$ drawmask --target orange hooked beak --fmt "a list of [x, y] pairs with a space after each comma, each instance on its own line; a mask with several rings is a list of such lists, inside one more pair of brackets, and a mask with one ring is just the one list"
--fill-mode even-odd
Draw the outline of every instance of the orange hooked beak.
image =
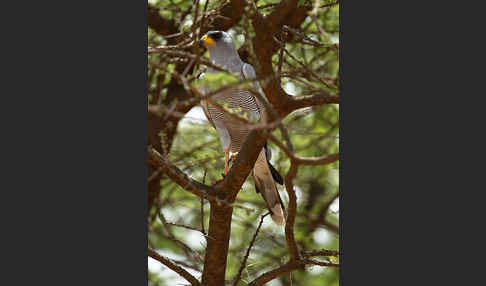
[[199, 44], [204, 46], [206, 47], [212, 45], [216, 44], [215, 43], [215, 42], [210, 36], [206, 35], [205, 35], [200, 39]]

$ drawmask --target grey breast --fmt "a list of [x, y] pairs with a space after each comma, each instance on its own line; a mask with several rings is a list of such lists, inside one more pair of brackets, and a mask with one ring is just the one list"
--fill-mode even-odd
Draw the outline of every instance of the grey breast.
[[[213, 100], [227, 105], [228, 109], [232, 110], [238, 108], [242, 108], [238, 113], [242, 115], [246, 113], [249, 120], [254, 120], [259, 119], [259, 108], [253, 95], [248, 90], [228, 89], [214, 96]], [[246, 124], [208, 103], [208, 111], [210, 112], [211, 116], [214, 121], [219, 120], [223, 121], [231, 137], [231, 152], [238, 152], [243, 144], [244, 141], [250, 130]]]

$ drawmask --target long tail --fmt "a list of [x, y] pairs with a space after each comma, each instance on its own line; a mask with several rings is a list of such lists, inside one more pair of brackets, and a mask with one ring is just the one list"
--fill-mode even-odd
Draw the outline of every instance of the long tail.
[[283, 185], [283, 180], [281, 176], [278, 172], [273, 166], [270, 162], [271, 156], [272, 156], [271, 151], [268, 147], [266, 142], [264, 146], [264, 147], [266, 159], [274, 181], [281, 185]]
[[275, 173], [278, 174], [278, 172], [271, 166], [267, 160], [266, 155], [264, 149], [260, 153], [253, 170], [253, 179], [254, 177], [256, 191], [260, 193], [264, 199], [269, 210], [271, 214], [272, 219], [276, 224], [281, 225], [285, 225], [285, 209], [281, 199], [278, 192], [274, 179]]

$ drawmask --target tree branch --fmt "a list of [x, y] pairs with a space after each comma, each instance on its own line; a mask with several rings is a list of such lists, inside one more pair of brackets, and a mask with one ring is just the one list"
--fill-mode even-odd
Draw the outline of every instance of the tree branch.
[[266, 215], [261, 216], [260, 222], [258, 226], [247, 250], [236, 277], [233, 284], [235, 286], [237, 286], [239, 279], [240, 281], [242, 271], [246, 265], [246, 262], [248, 258], [250, 251], [255, 241], [264, 219], [269, 213], [265, 214]]
[[339, 154], [333, 154], [325, 156], [315, 157], [304, 157], [297, 155], [296, 154], [292, 152], [271, 134], [268, 134], [268, 138], [273, 142], [290, 158], [293, 163], [293, 164], [302, 165], [323, 165], [332, 163], [338, 160], [339, 160]]
[[235, 25], [241, 18], [244, 13], [244, 9], [246, 5], [246, 1], [242, 0], [231, 0], [231, 2], [227, 4], [224, 4], [218, 9], [219, 11], [218, 15], [214, 16], [214, 20], [210, 24], [206, 26], [202, 29], [201, 33], [205, 33], [210, 30], [221, 30], [225, 31], [229, 29]]
[[324, 165], [329, 164], [335, 162], [339, 160], [339, 154], [335, 153], [337, 154], [326, 155], [328, 156], [312, 157], [303, 157], [296, 155], [295, 156], [295, 161], [300, 165]]
[[[210, 218], [208, 234], [213, 239], [209, 240], [207, 245], [202, 280], [203, 285], [224, 285], [225, 277], [226, 265], [231, 229], [231, 223], [233, 207], [219, 206], [210, 200]], [[247, 137], [237, 156], [235, 163], [232, 167], [222, 183], [215, 185], [218, 197], [226, 200], [232, 204], [235, 200], [236, 196], [251, 170], [252, 170], [261, 149], [262, 149], [266, 139], [262, 130], [253, 130]]]
[[287, 103], [286, 110], [287, 112], [291, 112], [298, 109], [313, 106], [327, 104], [339, 104], [339, 96], [330, 94], [315, 94], [317, 95], [302, 96], [294, 98]]
[[165, 265], [170, 269], [174, 271], [184, 278], [194, 286], [199, 286], [201, 285], [198, 280], [183, 268], [175, 264], [168, 258], [160, 255], [154, 251], [150, 249], [148, 249], [148, 256], [160, 262]]
[[159, 13], [159, 9], [150, 5], [148, 5], [148, 16], [147, 20], [148, 26], [160, 35], [164, 36], [177, 33], [179, 31], [178, 30], [173, 20], [169, 20], [162, 17]]
[[291, 256], [290, 261], [299, 260], [300, 258], [297, 245], [295, 239], [293, 230], [294, 226], [295, 219], [297, 206], [296, 200], [296, 196], [293, 185], [293, 180], [297, 174], [298, 165], [292, 162], [290, 169], [288, 173], [285, 178], [285, 185], [289, 198], [289, 202], [287, 212], [287, 217], [285, 227], [285, 234], [286, 240], [289, 250]]
[[[214, 189], [211, 187], [198, 182], [190, 178], [178, 168], [161, 155], [153, 148], [149, 147], [148, 150], [149, 158], [153, 160], [158, 164], [164, 168], [167, 176], [184, 189], [199, 197], [203, 197], [213, 202], [216, 198], [214, 196]], [[207, 192], [200, 191], [202, 190]]]
[[[305, 94], [320, 93], [315, 95], [292, 97], [283, 90], [280, 81], [284, 50], [280, 56], [277, 77], [273, 69], [272, 56], [278, 49], [278, 43], [299, 41], [321, 46], [321, 42], [313, 41], [305, 37], [299, 38], [299, 33], [286, 33], [293, 30], [281, 30], [282, 25], [293, 27], [299, 27], [307, 17], [310, 6], [298, 7], [298, 0], [283, 0], [276, 4], [274, 11], [265, 18], [258, 12], [254, 1], [238, 0], [231, 0], [206, 13], [207, 1], [203, 12], [198, 8], [199, 1], [194, 1], [196, 8], [190, 7], [181, 12], [183, 17], [194, 11], [192, 37], [186, 32], [180, 32], [178, 20], [185, 17], [166, 19], [159, 14], [159, 9], [149, 5], [148, 26], [167, 40], [167, 46], [149, 47], [149, 53], [160, 53], [160, 56], [151, 56], [153, 67], [167, 73], [159, 76], [163, 79], [170, 73], [170, 88], [164, 83], [163, 88], [152, 88], [151, 96], [161, 100], [151, 101], [152, 107], [161, 105], [168, 118], [174, 118], [175, 124], [171, 130], [176, 131], [178, 121], [174, 114], [183, 115], [195, 104], [202, 100], [200, 94], [187, 87], [195, 77], [190, 76], [193, 70], [193, 64], [211, 66], [210, 62], [200, 56], [201, 51], [197, 45], [198, 35], [210, 30], [227, 30], [237, 24], [245, 13], [246, 4], [251, 6], [248, 12], [256, 35], [253, 39], [253, 45], [256, 58], [254, 64], [260, 78], [268, 78], [261, 85], [269, 102], [274, 108], [274, 119], [252, 130], [246, 140], [224, 181], [211, 187], [192, 179], [166, 158], [171, 146], [163, 150], [148, 148], [149, 160], [155, 169], [152, 173], [154, 188], [160, 188], [158, 180], [161, 173], [166, 175], [174, 182], [185, 190], [201, 198], [201, 227], [204, 234], [204, 198], [208, 199], [210, 206], [208, 236], [214, 239], [207, 240], [201, 284], [192, 275], [169, 259], [159, 255], [149, 248], [149, 256], [164, 264], [194, 285], [220, 286], [225, 284], [225, 275], [232, 221], [232, 213], [236, 196], [250, 173], [271, 131], [280, 125], [282, 134], [287, 142], [286, 146], [281, 143], [277, 144], [291, 160], [291, 167], [285, 179], [285, 185], [289, 198], [287, 221], [285, 228], [285, 236], [290, 255], [290, 260], [276, 269], [263, 273], [248, 285], [261, 285], [281, 275], [303, 267], [307, 264], [336, 267], [340, 265], [309, 259], [313, 256], [338, 255], [335, 253], [322, 251], [300, 252], [294, 237], [294, 227], [297, 210], [296, 195], [293, 184], [300, 165], [319, 165], [328, 164], [339, 160], [339, 154], [316, 157], [303, 157], [295, 154], [289, 136], [280, 121], [287, 115], [300, 108], [332, 103], [339, 104], [339, 96], [332, 94], [311, 85], [305, 90]], [[263, 216], [249, 245], [233, 285], [239, 284], [250, 253], [254, 244], [263, 222]], [[323, 72], [321, 67], [314, 70], [306, 69], [313, 77], [322, 82], [329, 79], [319, 77]], [[157, 66], [160, 65], [167, 67], [169, 63], [176, 63], [175, 73]], [[188, 228], [197, 231], [201, 230], [183, 225], [164, 222], [164, 226], [168, 225]], [[313, 64], [303, 55], [303, 62], [296, 61], [304, 67]], [[305, 77], [304, 72], [297, 71], [294, 75]], [[175, 96], [174, 89], [186, 96]], [[164, 123], [160, 123], [158, 127], [166, 128]], [[173, 136], [168, 136], [167, 142], [171, 141]], [[159, 132], [151, 132], [157, 135], [157, 140]]]
[[212, 238], [212, 239], [207, 240], [207, 246], [204, 261], [204, 265], [202, 277], [202, 284], [205, 285], [215, 285], [213, 286], [225, 285], [225, 277], [231, 230], [232, 213], [233, 209], [232, 207], [228, 207], [224, 205], [220, 206], [210, 201], [210, 219], [209, 223], [208, 236]]
[[259, 130], [252, 130], [246, 138], [242, 147], [238, 153], [236, 160], [234, 164], [225, 178], [222, 184], [214, 187], [224, 194], [222, 195], [230, 202], [234, 201], [241, 187], [245, 181], [253, 167], [266, 141], [265, 130], [258, 129]]
[[330, 263], [313, 260], [309, 259], [303, 260], [291, 260], [277, 268], [270, 271], [264, 273], [249, 283], [248, 286], [260, 286], [282, 275], [290, 272], [297, 269], [305, 267], [306, 264], [310, 264], [315, 265], [333, 267], [339, 267], [339, 264]]
[[312, 250], [314, 251], [309, 251], [303, 252], [301, 253], [304, 258], [306, 258], [314, 256], [335, 256], [335, 257], [340, 255], [339, 251], [333, 250]]
[[339, 264], [332, 263], [328, 262], [324, 262], [310, 259], [307, 259], [303, 261], [306, 264], [310, 264], [322, 266], [335, 267], [339, 267]]
[[296, 0], [285, 0], [281, 2], [280, 2], [276, 8], [272, 13], [265, 17], [265, 22], [267, 22], [271, 28], [272, 29], [274, 29], [280, 25], [283, 21], [291, 12], [297, 8], [298, 1]]
[[304, 265], [299, 261], [290, 261], [279, 267], [268, 272], [264, 273], [248, 284], [248, 286], [260, 286], [286, 273], [288, 273], [292, 271], [302, 267]]

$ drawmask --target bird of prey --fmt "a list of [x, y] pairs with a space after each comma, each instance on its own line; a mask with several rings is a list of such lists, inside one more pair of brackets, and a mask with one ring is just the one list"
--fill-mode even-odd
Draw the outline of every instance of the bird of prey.
[[[285, 225], [285, 209], [275, 183], [283, 184], [282, 178], [278, 172], [270, 163], [270, 150], [265, 143], [252, 170], [256, 192], [261, 194], [271, 214], [272, 220], [279, 225]], [[229, 172], [229, 162], [234, 160], [250, 130], [247, 124], [236, 119], [207, 101], [202, 100], [201, 105], [208, 120], [217, 131], [225, 154], [225, 165], [224, 176]], [[208, 49], [211, 62], [236, 75], [243, 80], [257, 78], [254, 68], [240, 59], [233, 40], [229, 34], [223, 31], [208, 31], [200, 40], [200, 44]], [[266, 121], [267, 116], [265, 112], [263, 103], [247, 89], [241, 88], [231, 88], [214, 95], [212, 99], [224, 104], [230, 109], [238, 109], [240, 114], [247, 114], [249, 120], [261, 120]], [[256, 80], [253, 84], [254, 89], [261, 94], [263, 99], [264, 93]], [[206, 73], [218, 72], [210, 67]], [[205, 78], [203, 73], [200, 78]]]

